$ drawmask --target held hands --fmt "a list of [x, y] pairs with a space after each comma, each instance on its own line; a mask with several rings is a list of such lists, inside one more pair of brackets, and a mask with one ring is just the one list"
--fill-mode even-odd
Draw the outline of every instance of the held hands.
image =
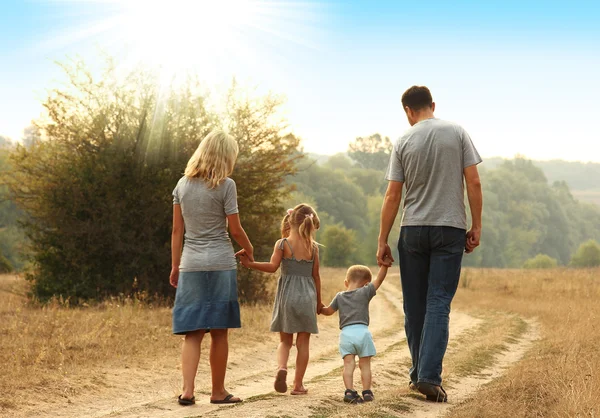
[[321, 314], [323, 309], [325, 306], [322, 302], [318, 302], [317, 305], [317, 314], [319, 315]]
[[391, 249], [387, 243], [380, 242], [378, 246], [377, 255], [377, 263], [379, 267], [385, 266], [390, 268], [394, 260], [392, 256]]
[[467, 232], [466, 239], [465, 252], [468, 253], [472, 253], [474, 249], [480, 245], [481, 228], [472, 228]]
[[244, 253], [245, 254], [240, 254], [238, 257], [242, 265], [247, 268], [250, 268], [250, 265], [252, 262], [248, 256]]
[[247, 251], [243, 249], [235, 253], [235, 257], [240, 259], [240, 260], [247, 268], [247, 265], [243, 263], [243, 258], [247, 258], [249, 262], [254, 262], [253, 252], [253, 248], [251, 251]]

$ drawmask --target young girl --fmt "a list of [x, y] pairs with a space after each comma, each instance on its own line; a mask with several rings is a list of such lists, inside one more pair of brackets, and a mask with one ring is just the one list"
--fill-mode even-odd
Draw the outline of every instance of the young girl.
[[320, 228], [320, 221], [316, 213], [309, 205], [301, 204], [289, 210], [281, 223], [282, 239], [277, 241], [270, 262], [252, 262], [243, 250], [239, 253], [241, 261], [244, 266], [264, 272], [273, 273], [281, 266], [281, 275], [278, 284], [270, 331], [280, 333], [280, 341], [277, 351], [278, 369], [274, 386], [277, 392], [283, 393], [287, 392], [287, 366], [290, 350], [293, 344], [293, 334], [297, 333], [296, 341], [297, 353], [294, 385], [291, 395], [302, 395], [308, 392], [303, 385], [303, 378], [308, 364], [310, 335], [318, 333], [317, 322], [317, 311], [321, 306], [321, 288], [319, 272], [319, 259], [318, 248], [314, 240], [315, 231]]
[[211, 336], [210, 361], [212, 382], [211, 403], [236, 403], [242, 400], [228, 392], [224, 385], [228, 353], [228, 328], [240, 328], [240, 313], [237, 293], [236, 266], [234, 250], [226, 228], [242, 248], [249, 259], [253, 260], [253, 248], [240, 222], [235, 182], [228, 176], [232, 173], [238, 154], [238, 144], [230, 135], [216, 129], [204, 138], [189, 161], [185, 170], [185, 176], [180, 179], [173, 192], [172, 268], [170, 278], [171, 285], [177, 288], [173, 313], [173, 333], [185, 335], [182, 351], [183, 391], [178, 400], [181, 405], [191, 405], [195, 403], [194, 386], [199, 360], [202, 339], [208, 331]]

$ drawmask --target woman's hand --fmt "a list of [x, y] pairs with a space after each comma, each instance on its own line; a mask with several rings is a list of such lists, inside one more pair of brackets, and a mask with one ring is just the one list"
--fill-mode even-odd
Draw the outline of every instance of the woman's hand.
[[241, 254], [239, 257], [241, 263], [244, 267], [249, 268], [250, 268], [250, 265], [251, 261], [247, 255], [245, 254]]
[[175, 288], [177, 288], [179, 275], [179, 267], [172, 267], [172, 269], [170, 275], [170, 284]]
[[318, 302], [317, 305], [317, 313], [319, 316], [322, 312], [322, 310], [325, 306], [322, 302]]
[[245, 249], [243, 249], [235, 253], [235, 257], [242, 259], [240, 258], [242, 257], [247, 257], [251, 263], [255, 261], [253, 255], [253, 248], [251, 248], [249, 252]]

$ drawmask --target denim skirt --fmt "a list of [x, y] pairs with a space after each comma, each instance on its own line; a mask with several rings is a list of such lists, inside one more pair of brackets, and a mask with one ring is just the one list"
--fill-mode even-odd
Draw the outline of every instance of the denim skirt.
[[235, 269], [222, 271], [206, 271], [180, 272], [174, 307], [172, 314], [173, 334], [185, 334], [192, 331], [201, 330], [236, 328], [241, 327], [239, 306], [237, 292], [237, 272]]

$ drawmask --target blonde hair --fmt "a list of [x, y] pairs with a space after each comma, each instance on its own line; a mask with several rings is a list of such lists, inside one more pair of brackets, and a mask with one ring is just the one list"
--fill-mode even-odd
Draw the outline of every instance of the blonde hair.
[[234, 138], [221, 130], [215, 129], [208, 134], [201, 142], [196, 150], [188, 162], [184, 173], [187, 178], [201, 178], [205, 180], [211, 189], [216, 187], [226, 178], [232, 173], [239, 151], [238, 144]]
[[316, 212], [312, 207], [306, 204], [302, 203], [292, 209], [288, 209], [288, 212], [282, 220], [281, 229], [282, 238], [288, 237], [292, 227], [297, 227], [301, 237], [305, 242], [306, 247], [312, 254], [312, 251], [316, 245], [315, 238], [316, 231], [320, 228], [320, 221]]
[[365, 281], [370, 282], [372, 278], [372, 274], [370, 269], [363, 265], [352, 265], [348, 270], [346, 275], [346, 279], [350, 282], [359, 283], [357, 282]]

